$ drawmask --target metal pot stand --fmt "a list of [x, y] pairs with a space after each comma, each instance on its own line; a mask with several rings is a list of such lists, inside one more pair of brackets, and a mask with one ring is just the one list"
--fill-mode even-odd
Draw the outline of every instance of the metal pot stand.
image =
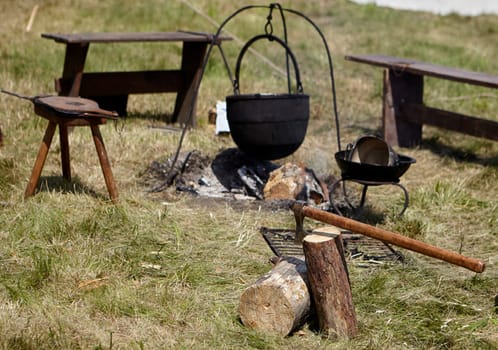
[[[397, 215], [402, 216], [407, 209], [409, 202], [409, 195], [407, 190], [404, 186], [399, 183], [399, 179], [396, 181], [372, 181], [362, 180], [345, 177], [341, 177], [341, 178], [333, 183], [330, 188], [329, 195], [329, 200], [330, 204], [333, 208], [339, 215], [344, 216], [334, 199], [334, 193], [339, 185], [342, 183], [343, 195], [344, 200], [349, 208], [354, 211], [362, 209], [365, 203], [366, 198], [366, 194], [369, 186], [393, 185], [399, 187], [403, 191], [404, 195], [404, 202], [402, 210]], [[346, 181], [351, 181], [363, 185], [359, 207], [355, 207], [348, 198], [348, 195], [346, 189]]]
[[[371, 136], [362, 136], [353, 144], [349, 144], [346, 150], [335, 153], [335, 159], [341, 171], [341, 178], [333, 183], [329, 192], [329, 200], [330, 204], [339, 215], [343, 216], [334, 199], [334, 194], [338, 186], [342, 183], [343, 191], [343, 196], [347, 206], [353, 210], [359, 209], [363, 207], [365, 203], [367, 190], [369, 186], [373, 186], [390, 185], [399, 187], [403, 191], [405, 199], [403, 207], [398, 216], [402, 216], [408, 206], [409, 200], [408, 192], [405, 187], [400, 184], [400, 178], [416, 160], [414, 158], [394, 152], [384, 140]], [[352, 181], [363, 186], [359, 207], [355, 208], [349, 199], [346, 189], [346, 181]]]

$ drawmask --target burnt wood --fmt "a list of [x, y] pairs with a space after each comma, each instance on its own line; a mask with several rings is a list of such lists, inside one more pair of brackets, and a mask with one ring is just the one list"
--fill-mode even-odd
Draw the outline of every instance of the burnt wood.
[[494, 140], [498, 140], [498, 121], [466, 115], [425, 106], [423, 102], [424, 83], [423, 78], [426, 76], [495, 89], [498, 89], [498, 76], [494, 75], [438, 65], [415, 60], [381, 55], [347, 55], [346, 59], [352, 61], [385, 68], [384, 75], [383, 102], [383, 127], [384, 139], [393, 146], [412, 147], [420, 145], [422, 138], [422, 125], [426, 124], [470, 135]]

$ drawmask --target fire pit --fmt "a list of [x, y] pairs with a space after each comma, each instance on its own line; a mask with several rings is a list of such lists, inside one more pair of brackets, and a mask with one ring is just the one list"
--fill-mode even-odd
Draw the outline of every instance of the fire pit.
[[163, 162], [153, 161], [143, 176], [143, 184], [149, 187], [149, 192], [155, 192], [155, 188], [164, 188], [174, 186], [177, 192], [183, 192], [206, 198], [244, 201], [263, 200], [272, 207], [288, 207], [287, 200], [300, 200], [314, 204], [326, 204], [328, 197], [327, 187], [324, 181], [320, 180], [312, 170], [301, 165], [287, 163], [281, 166], [269, 161], [259, 160], [249, 157], [238, 148], [230, 148], [221, 151], [213, 158], [203, 154], [197, 150], [183, 153], [179, 156], [171, 172], [173, 158], [168, 158]]

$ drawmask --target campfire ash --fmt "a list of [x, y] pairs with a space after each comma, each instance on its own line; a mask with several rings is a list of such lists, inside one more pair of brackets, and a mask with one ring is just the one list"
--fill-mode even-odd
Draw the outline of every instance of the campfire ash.
[[236, 148], [222, 150], [213, 160], [196, 150], [180, 154], [173, 168], [171, 157], [163, 162], [153, 161], [144, 175], [144, 182], [151, 190], [175, 187], [177, 191], [186, 192], [201, 196], [216, 198], [274, 200], [300, 200], [316, 205], [327, 201], [328, 197], [327, 187], [319, 180], [312, 170], [304, 166], [291, 163], [287, 163], [282, 166], [269, 161], [259, 160], [249, 157]]

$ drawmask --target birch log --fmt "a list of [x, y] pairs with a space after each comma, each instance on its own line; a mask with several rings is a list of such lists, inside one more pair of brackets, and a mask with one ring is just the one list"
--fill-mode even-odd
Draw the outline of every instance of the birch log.
[[303, 259], [292, 257], [284, 257], [275, 265], [271, 271], [261, 277], [244, 291], [240, 299], [239, 308], [239, 314], [242, 322], [246, 327], [278, 334], [285, 336], [297, 329], [304, 324], [310, 313], [311, 299], [307, 284], [306, 265]]

